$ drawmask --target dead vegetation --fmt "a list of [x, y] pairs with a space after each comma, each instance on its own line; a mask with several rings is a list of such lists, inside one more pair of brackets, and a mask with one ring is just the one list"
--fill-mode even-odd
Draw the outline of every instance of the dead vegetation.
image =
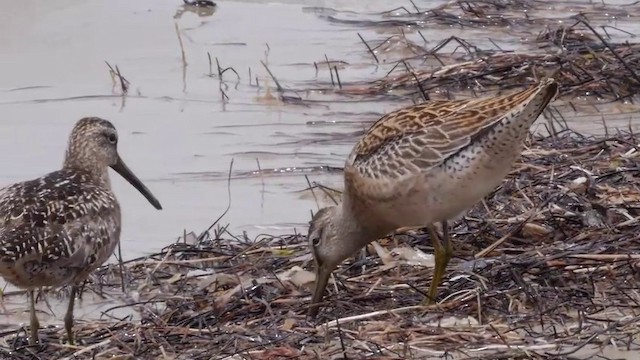
[[[407, 65], [407, 60], [403, 60], [386, 76], [372, 83], [343, 85], [337, 92], [347, 95], [389, 95], [401, 97], [410, 94], [421, 94], [426, 100], [432, 97], [451, 98], [452, 93], [467, 92], [480, 92], [511, 89], [531, 84], [544, 77], [553, 76], [561, 85], [561, 97], [570, 98], [590, 96], [599, 99], [618, 101], [627, 101], [640, 90], [640, 79], [633, 69], [637, 69], [640, 64], [640, 43], [610, 43], [591, 40], [590, 37], [577, 34], [577, 30], [567, 27], [548, 29], [537, 37], [535, 41], [541, 48], [552, 47], [563, 51], [543, 52], [519, 52], [483, 51], [461, 39], [453, 37], [442, 42], [432, 49], [426, 50], [423, 59], [433, 58], [441, 65], [425, 68]], [[463, 50], [462, 54], [442, 54], [445, 45], [454, 42]], [[580, 39], [580, 45], [567, 46], [564, 42], [559, 48], [553, 43], [558, 41], [567, 42], [573, 38]]]
[[[640, 4], [616, 5], [591, 2], [512, 0], [478, 0], [473, 1], [452, 1], [432, 9], [420, 9], [416, 4], [379, 13], [360, 15], [323, 8], [311, 8], [312, 11], [329, 20], [359, 28], [372, 27], [391, 34], [378, 39], [365, 39], [358, 33], [363, 44], [362, 51], [375, 64], [390, 68], [387, 74], [375, 81], [348, 81], [344, 75], [340, 83], [333, 81], [333, 71], [330, 83], [320, 83], [313, 89], [357, 99], [361, 97], [380, 97], [386, 100], [403, 100], [412, 95], [415, 102], [436, 98], [456, 98], [519, 88], [530, 85], [542, 77], [553, 76], [561, 85], [561, 95], [563, 99], [580, 102], [585, 99], [602, 101], [633, 102], [633, 96], [640, 91], [640, 77], [636, 71], [640, 65], [640, 44], [626, 39], [636, 37], [615, 25], [619, 19], [632, 20], [640, 14]], [[474, 44], [463, 38], [452, 36], [436, 43], [422, 35], [423, 28], [462, 29], [489, 29], [495, 32], [495, 39], [511, 39], [518, 45], [504, 50], [490, 37], [481, 44]], [[283, 102], [300, 103], [301, 99], [288, 97]]]
[[[640, 174], [639, 137], [622, 131], [608, 138], [586, 138], [566, 130], [556, 136], [534, 139], [511, 175], [483, 204], [478, 204], [452, 230], [456, 253], [440, 291], [441, 305], [428, 308], [417, 306], [432, 276], [429, 238], [421, 230], [395, 235], [370, 246], [368, 256], [343, 263], [317, 322], [310, 323], [305, 318], [313, 278], [311, 258], [303, 235], [249, 239], [233, 237], [223, 229], [198, 236], [191, 234], [154, 255], [128, 261], [123, 265], [128, 296], [121, 299], [139, 319], [112, 320], [106, 311], [102, 322], [78, 321], [75, 327], [80, 346], [61, 345], [65, 340], [64, 330], [53, 326], [42, 330], [49, 341], [39, 347], [29, 347], [24, 332], [4, 332], [5, 352], [17, 358], [130, 359], [325, 359], [338, 358], [419, 359], [431, 357], [468, 358], [578, 358], [611, 344], [623, 349], [638, 349], [640, 298], [638, 291], [640, 255], [640, 191], [636, 180]], [[98, 269], [88, 287], [98, 293], [116, 293], [121, 282], [119, 266], [111, 265]]]

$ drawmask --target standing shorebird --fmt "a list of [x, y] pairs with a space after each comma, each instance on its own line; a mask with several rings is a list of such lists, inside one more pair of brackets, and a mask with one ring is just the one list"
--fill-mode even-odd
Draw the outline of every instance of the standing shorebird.
[[[310, 223], [308, 239], [316, 265], [316, 283], [309, 314], [312, 319], [316, 316], [331, 273], [341, 262], [369, 243], [401, 227], [427, 226], [433, 243], [435, 258], [435, 269], [428, 295], [423, 304], [435, 301], [438, 286], [453, 252], [449, 239], [447, 220], [454, 218], [479, 201], [501, 183], [519, 156], [530, 127], [558, 92], [558, 84], [552, 79], [546, 79], [536, 86], [512, 94], [487, 98], [446, 101], [438, 100], [398, 110], [384, 116], [373, 125], [355, 147], [347, 159], [344, 170], [345, 187], [340, 205], [324, 208], [317, 212]], [[434, 227], [434, 223], [443, 223], [443, 238], [441, 242]]]
[[71, 293], [64, 322], [70, 344], [74, 343], [72, 331], [74, 300], [79, 287], [92, 271], [102, 264], [110, 257], [119, 241], [121, 226], [121, 213], [119, 204], [112, 191], [108, 174], [108, 167], [112, 168], [143, 194], [156, 209], [161, 209], [160, 203], [122, 161], [117, 151], [118, 136], [115, 128], [109, 121], [98, 118], [83, 118], [77, 122], [71, 133], [62, 169], [33, 180], [13, 184], [0, 190], [0, 276], [13, 285], [27, 289], [30, 302], [30, 344], [35, 344], [38, 339], [39, 324], [35, 311], [34, 289], [47, 286], [56, 287], [71, 284]]

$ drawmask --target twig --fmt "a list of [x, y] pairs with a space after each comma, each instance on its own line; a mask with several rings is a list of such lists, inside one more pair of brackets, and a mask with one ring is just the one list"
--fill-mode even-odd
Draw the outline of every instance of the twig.
[[374, 311], [369, 313], [352, 316], [345, 317], [327, 322], [328, 323], [321, 324], [315, 327], [318, 330], [327, 327], [331, 328], [337, 326], [338, 322], [344, 325], [353, 322], [372, 318], [377, 317], [381, 315], [397, 315], [406, 312], [410, 312], [416, 310], [423, 309], [431, 307], [437, 307], [437, 305], [431, 306], [425, 306], [418, 305], [414, 306], [410, 306], [399, 308], [387, 310]]
[[228, 203], [226, 208], [220, 216], [198, 237], [198, 240], [202, 240], [205, 234], [209, 233], [209, 232], [227, 213], [230, 209], [231, 205], [231, 186], [230, 188], [232, 171], [234, 161], [233, 157], [230, 163], [227, 182]]
[[86, 353], [90, 352], [96, 349], [109, 344], [112, 340], [113, 339], [108, 339], [98, 343], [93, 344], [89, 346], [83, 348], [75, 352], [71, 355], [62, 359], [63, 360], [70, 360], [75, 359], [79, 356]]
[[330, 64], [330, 62], [326, 54], [325, 53], [325, 58], [330, 75], [331, 81], [332, 86], [335, 86], [334, 78], [333, 77], [333, 73]]
[[282, 86], [280, 84], [276, 78], [265, 63], [265, 62], [261, 60], [260, 62], [269, 74], [270, 76], [273, 80], [276, 85], [276, 88], [278, 92], [282, 92], [283, 90]]
[[338, 82], [339, 89], [342, 89], [342, 86], [337, 66], [334, 66], [334, 70], [336, 75], [337, 82]]
[[367, 48], [368, 50], [371, 54], [376, 62], [377, 63], [379, 63], [379, 61], [375, 53], [368, 44], [363, 38], [360, 34], [361, 33], [357, 33], [357, 34], [361, 40]]

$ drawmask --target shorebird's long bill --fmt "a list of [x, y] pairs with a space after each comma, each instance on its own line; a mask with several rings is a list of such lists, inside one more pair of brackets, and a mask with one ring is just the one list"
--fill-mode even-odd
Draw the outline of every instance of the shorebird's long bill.
[[320, 308], [320, 302], [322, 301], [324, 292], [327, 286], [332, 271], [321, 265], [317, 268], [316, 273], [316, 281], [315, 288], [311, 303], [311, 306], [309, 310], [308, 315], [311, 319], [315, 318]]
[[133, 173], [125, 164], [119, 156], [116, 164], [111, 167], [125, 179], [141, 193], [156, 209], [160, 210], [162, 207], [160, 203], [149, 190]]

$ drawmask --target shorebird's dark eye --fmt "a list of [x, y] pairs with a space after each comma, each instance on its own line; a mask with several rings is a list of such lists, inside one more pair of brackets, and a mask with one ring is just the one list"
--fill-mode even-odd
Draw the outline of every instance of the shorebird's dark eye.
[[312, 245], [314, 246], [318, 246], [320, 243], [320, 237], [315, 237], [313, 238], [312, 239]]
[[112, 144], [115, 144], [117, 141], [117, 136], [114, 134], [111, 134], [107, 135], [107, 137], [108, 141]]

